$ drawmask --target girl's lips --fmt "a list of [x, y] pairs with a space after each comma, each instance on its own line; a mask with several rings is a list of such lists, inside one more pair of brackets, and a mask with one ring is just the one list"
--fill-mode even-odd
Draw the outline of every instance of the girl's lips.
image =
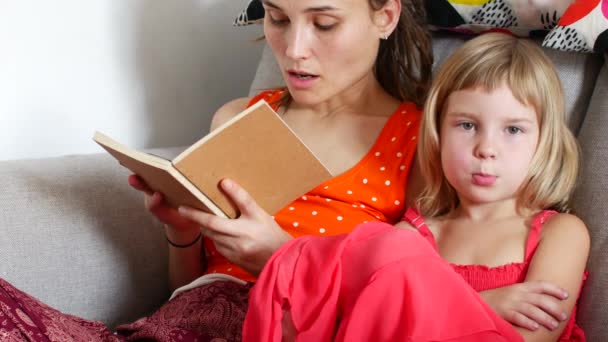
[[473, 174], [472, 178], [475, 185], [482, 186], [487, 187], [485, 186], [490, 186], [494, 184], [497, 178], [496, 176], [483, 174], [479, 173], [475, 173], [477, 174]]

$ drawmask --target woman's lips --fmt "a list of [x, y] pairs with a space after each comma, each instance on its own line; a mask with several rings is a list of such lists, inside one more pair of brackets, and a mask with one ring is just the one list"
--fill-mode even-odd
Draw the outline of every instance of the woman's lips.
[[312, 87], [315, 81], [318, 80], [319, 76], [301, 72], [292, 71], [288, 71], [288, 78], [287, 80], [293, 88], [303, 90]]

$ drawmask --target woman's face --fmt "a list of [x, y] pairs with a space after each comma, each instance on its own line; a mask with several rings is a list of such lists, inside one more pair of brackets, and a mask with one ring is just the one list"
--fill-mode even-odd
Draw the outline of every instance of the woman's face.
[[372, 11], [367, 0], [263, 0], [265, 10], [264, 27], [265, 37], [274, 54], [291, 95], [296, 102], [303, 104], [317, 104], [351, 89], [360, 89], [374, 79], [372, 70], [379, 47], [379, 40], [383, 33], [377, 22], [383, 20], [379, 14]]

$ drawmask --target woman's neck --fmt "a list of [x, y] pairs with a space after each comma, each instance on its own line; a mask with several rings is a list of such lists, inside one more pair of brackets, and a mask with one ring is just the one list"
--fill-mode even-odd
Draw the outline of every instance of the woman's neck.
[[313, 113], [320, 118], [328, 118], [344, 114], [350, 114], [357, 113], [358, 115], [375, 116], [388, 116], [394, 112], [400, 102], [385, 91], [373, 75], [360, 80], [350, 87], [342, 92], [332, 96], [326, 100], [317, 104], [311, 105], [303, 105], [294, 101], [290, 104], [289, 109], [296, 112], [303, 112], [308, 111]]

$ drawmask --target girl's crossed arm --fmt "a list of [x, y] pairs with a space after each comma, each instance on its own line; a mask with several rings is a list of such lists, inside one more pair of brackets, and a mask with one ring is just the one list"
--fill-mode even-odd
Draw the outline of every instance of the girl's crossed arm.
[[[556, 214], [547, 220], [543, 228], [538, 246], [532, 258], [526, 277], [525, 282], [533, 282], [537, 281], [548, 282], [558, 285], [568, 293], [569, 297], [559, 302], [563, 311], [572, 314], [581, 288], [590, 246], [590, 239], [585, 224], [576, 216], [568, 214]], [[557, 341], [566, 326], [566, 322], [561, 322], [553, 331], [542, 326], [534, 331], [517, 327], [516, 328], [526, 341]]]

